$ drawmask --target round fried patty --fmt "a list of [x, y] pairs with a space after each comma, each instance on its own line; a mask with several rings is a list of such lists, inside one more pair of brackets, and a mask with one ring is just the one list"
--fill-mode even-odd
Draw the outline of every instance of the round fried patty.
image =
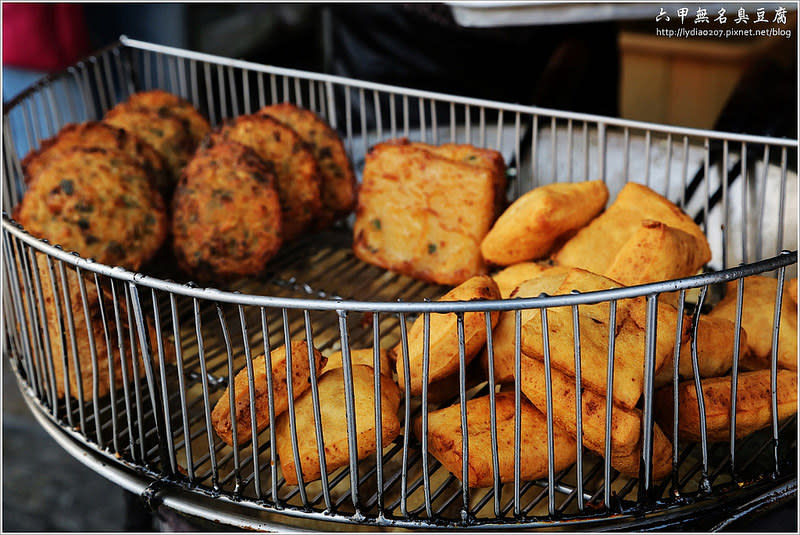
[[79, 124], [68, 124], [62, 128], [56, 136], [41, 142], [40, 148], [36, 151], [32, 151], [21, 161], [26, 183], [30, 183], [42, 169], [52, 161], [61, 157], [66, 152], [75, 147], [114, 149], [124, 152], [141, 165], [154, 177], [156, 186], [163, 192], [170, 188], [171, 182], [166, 164], [161, 155], [148, 143], [134, 134], [106, 123], [95, 121]]
[[356, 197], [356, 178], [340, 137], [324, 120], [311, 111], [287, 102], [264, 107], [258, 112], [270, 115], [295, 130], [308, 145], [319, 164], [321, 175], [321, 195], [322, 207], [315, 222], [315, 227], [320, 229], [326, 227], [335, 220], [350, 213], [354, 208]]
[[281, 208], [274, 175], [267, 165], [252, 149], [233, 141], [221, 141], [208, 147], [201, 148], [188, 164], [175, 191], [172, 202], [174, 249], [179, 265], [183, 270], [202, 280], [207, 279], [253, 275], [262, 271], [268, 261], [280, 248], [282, 241]]
[[101, 148], [73, 148], [64, 152], [62, 156], [41, 169], [15, 212], [15, 217], [31, 234], [57, 244], [108, 265], [120, 265], [135, 271], [153, 256], [166, 238], [168, 222], [162, 197], [152, 184], [152, 179], [144, 168], [121, 151]]
[[321, 208], [319, 166], [307, 145], [294, 130], [266, 114], [253, 114], [239, 117], [223, 126], [219, 132], [212, 134], [212, 138], [236, 141], [253, 149], [268, 165], [272, 165], [277, 179], [277, 186], [282, 209], [283, 233], [284, 241], [290, 240], [309, 228], [312, 221]]
[[124, 108], [146, 108], [155, 110], [162, 114], [172, 115], [187, 122], [190, 133], [196, 144], [200, 143], [211, 130], [208, 120], [188, 101], [176, 95], [162, 90], [157, 89], [148, 91], [139, 92], [131, 95], [129, 99], [120, 106]]

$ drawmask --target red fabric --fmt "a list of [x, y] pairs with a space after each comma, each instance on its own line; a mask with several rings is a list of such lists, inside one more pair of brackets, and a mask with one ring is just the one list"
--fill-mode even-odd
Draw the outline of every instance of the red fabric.
[[82, 4], [37, 4], [3, 3], [3, 65], [49, 71], [65, 68], [87, 54], [89, 50], [89, 42]]

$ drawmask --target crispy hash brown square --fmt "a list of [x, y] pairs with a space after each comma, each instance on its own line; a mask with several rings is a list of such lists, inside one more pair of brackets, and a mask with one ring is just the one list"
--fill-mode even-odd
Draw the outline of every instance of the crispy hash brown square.
[[492, 174], [489, 170], [444, 158], [418, 147], [386, 143], [375, 146], [367, 155], [354, 226], [354, 252], [360, 259], [387, 269], [439, 284], [457, 285], [475, 275], [486, 273], [486, 268], [480, 252], [480, 244], [490, 227], [494, 217], [494, 186]]

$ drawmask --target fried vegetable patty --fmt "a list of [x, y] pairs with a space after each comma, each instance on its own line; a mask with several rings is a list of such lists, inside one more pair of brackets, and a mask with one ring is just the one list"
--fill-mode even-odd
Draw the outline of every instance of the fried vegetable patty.
[[122, 151], [98, 148], [72, 148], [41, 170], [31, 184], [15, 214], [16, 219], [32, 234], [108, 265], [120, 265], [135, 271], [153, 256], [162, 244], [166, 236], [168, 222], [162, 197], [152, 184], [152, 179], [144, 168]]
[[133, 94], [121, 107], [126, 108], [145, 108], [152, 109], [160, 113], [174, 116], [187, 122], [189, 130], [195, 144], [199, 144], [211, 130], [209, 122], [190, 102], [176, 95], [162, 90], [157, 90], [144, 91]]
[[281, 208], [274, 175], [267, 165], [252, 149], [231, 141], [221, 141], [208, 147], [200, 149], [186, 167], [172, 200], [174, 249], [180, 268], [202, 280], [258, 274], [280, 248], [282, 231]]

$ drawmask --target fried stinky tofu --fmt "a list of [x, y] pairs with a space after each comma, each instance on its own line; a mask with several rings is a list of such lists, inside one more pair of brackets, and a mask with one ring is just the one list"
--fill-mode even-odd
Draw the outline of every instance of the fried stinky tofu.
[[269, 115], [292, 128], [308, 145], [319, 165], [321, 176], [321, 198], [322, 206], [314, 223], [315, 228], [325, 228], [338, 218], [345, 216], [353, 210], [356, 200], [357, 182], [349, 159], [341, 139], [337, 133], [328, 123], [311, 111], [300, 108], [288, 102], [263, 107], [259, 112]]
[[[456, 313], [430, 313], [429, 361], [428, 380], [429, 384], [458, 372], [460, 355]], [[410, 328], [407, 335], [410, 384], [412, 394], [421, 394], [423, 381], [424, 317], [419, 316]], [[467, 301], [499, 299], [499, 291], [495, 282], [488, 275], [480, 275], [471, 278], [441, 297], [438, 301]], [[485, 312], [468, 312], [463, 315], [465, 365], [469, 363], [487, 342]], [[402, 351], [402, 341], [393, 350], [399, 386], [405, 389], [405, 375]], [[490, 312], [491, 326], [495, 327], [498, 317], [498, 312]]]
[[[215, 405], [211, 417], [212, 424], [218, 436], [228, 445], [234, 444], [230, 402], [230, 388], [234, 388], [236, 433], [236, 439], [239, 445], [252, 439], [252, 423], [250, 405], [249, 377], [247, 366], [237, 373]], [[272, 393], [274, 412], [276, 416], [285, 412], [289, 405], [287, 378], [287, 350], [285, 345], [272, 350], [270, 354], [270, 363], [273, 389]], [[266, 357], [262, 355], [253, 358], [254, 403], [256, 416], [256, 430], [259, 432], [269, 426], [269, 390], [267, 378]], [[310, 388], [309, 347], [305, 341], [292, 341], [290, 345], [291, 361], [291, 379], [293, 399], [297, 402], [299, 397]], [[319, 375], [327, 360], [315, 348], [313, 349], [315, 373]]]
[[[367, 365], [374, 368], [374, 352], [372, 348], [365, 348], [363, 349], [351, 349], [350, 353], [351, 365]], [[391, 378], [393, 368], [389, 356], [389, 351], [383, 348], [379, 348], [380, 373]], [[339, 368], [343, 368], [343, 355], [342, 351], [337, 351], [327, 356], [327, 363], [321, 372], [324, 374], [331, 370]]]
[[[451, 160], [486, 169], [492, 173], [492, 180], [494, 187], [495, 211], [495, 217], [499, 216], [505, 207], [507, 182], [506, 167], [502, 154], [495, 150], [476, 147], [469, 144], [450, 144], [434, 145], [414, 142], [410, 145], [426, 149], [434, 154]], [[401, 142], [408, 140], [397, 140]]]
[[356, 214], [353, 249], [357, 257], [366, 262], [423, 280], [446, 285], [458, 285], [472, 276], [485, 273], [486, 268], [480, 252], [480, 243], [490, 227], [493, 219], [494, 189], [491, 172], [487, 169], [450, 160], [414, 146], [384, 143], [374, 146], [367, 156]]
[[613, 203], [601, 214], [580, 230], [553, 255], [553, 259], [560, 264], [577, 267], [599, 274], [605, 274], [612, 265], [617, 254], [640, 228], [642, 220], [656, 220], [694, 236], [696, 244], [695, 264], [690, 272], [695, 272], [711, 258], [711, 251], [705, 236], [702, 231], [687, 214], [667, 199], [645, 186], [632, 182], [625, 185]]
[[[466, 401], [468, 443], [468, 486], [472, 488], [491, 487], [494, 481], [491, 408], [489, 395]], [[548, 476], [548, 464], [547, 418], [523, 396], [520, 405], [521, 434], [520, 441], [520, 481], [528, 481]], [[460, 480], [462, 479], [462, 463], [463, 451], [460, 403], [428, 413], [428, 449], [443, 466]], [[497, 451], [500, 483], [514, 482], [515, 443], [514, 438], [516, 410], [513, 392], [496, 393], [495, 400]], [[576, 458], [576, 444], [573, 435], [555, 425], [553, 430], [554, 446], [553, 453], [555, 472], [561, 471], [574, 463]], [[422, 424], [421, 416], [414, 421], [414, 431], [418, 439], [422, 440]]]
[[508, 299], [516, 288], [523, 282], [538, 276], [543, 272], [554, 267], [545, 263], [529, 262], [531, 261], [512, 264], [497, 272], [491, 275], [497, 284], [501, 295], [501, 299]]
[[[318, 380], [319, 403], [326, 469], [330, 473], [349, 463], [348, 423], [343, 369], [338, 368], [326, 373]], [[356, 432], [357, 458], [360, 460], [377, 453], [376, 432], [376, 404], [374, 388], [374, 369], [364, 365], [353, 365], [352, 377], [355, 417], [353, 424]], [[297, 444], [303, 480], [308, 483], [321, 478], [320, 459], [316, 433], [313, 398], [310, 390], [295, 400], [294, 406]], [[381, 441], [385, 448], [400, 434], [401, 427], [397, 414], [401, 396], [396, 384], [388, 377], [380, 376], [380, 403]], [[289, 485], [298, 485], [296, 465], [293, 453], [293, 440], [288, 415], [284, 413], [278, 419], [276, 426], [276, 445], [284, 478]]]
[[[748, 334], [747, 341], [751, 355], [743, 365], [757, 369], [770, 367], [772, 348], [772, 337], [778, 281], [770, 277], [757, 275], [744, 278], [742, 305], [741, 325]], [[797, 342], [797, 305], [792, 302], [785, 287], [781, 305], [777, 357], [779, 366], [791, 370], [796, 370], [798, 357]], [[737, 306], [738, 281], [727, 282], [725, 296], [709, 313], [710, 317], [726, 319], [735, 323]]]
[[[722, 376], [730, 370], [733, 362], [735, 339], [735, 326], [733, 322], [723, 318], [700, 315], [698, 322], [698, 327], [696, 343], [699, 376], [704, 378]], [[681, 345], [679, 367], [678, 373], [680, 377], [686, 379], [694, 377], [691, 349], [691, 339]], [[655, 380], [656, 386], [667, 384], [673, 380], [674, 364], [673, 356], [669, 356], [665, 362]], [[740, 329], [739, 354], [740, 362], [744, 362], [748, 355], [747, 332]]]
[[163, 157], [175, 182], [191, 157], [197, 145], [190, 133], [186, 122], [178, 117], [170, 114], [163, 114], [151, 108], [133, 107], [120, 105], [109, 110], [105, 117], [104, 122], [113, 126], [127, 131], [140, 138], [149, 144]]
[[481, 251], [485, 260], [493, 264], [504, 265], [545, 257], [562, 238], [573, 233], [587, 224], [604, 208], [608, 197], [608, 190], [603, 181], [589, 181], [578, 183], [557, 183], [536, 188], [524, 194], [502, 213], [481, 243]]
[[[743, 372], [738, 375], [736, 413], [736, 437], [741, 438], [769, 426], [772, 421], [771, 389], [770, 369]], [[720, 377], [701, 379], [701, 386], [705, 410], [707, 439], [712, 442], [722, 442], [730, 439], [731, 413], [731, 375]], [[694, 379], [678, 383], [678, 423], [680, 440], [701, 441], [702, 436], [697, 392]], [[778, 421], [783, 420], [797, 413], [797, 380], [795, 371], [779, 369], [777, 373], [777, 384], [776, 388]], [[671, 386], [657, 390], [654, 405], [656, 418], [665, 429], [671, 430], [673, 426], [673, 394]]]
[[604, 275], [625, 285], [630, 286], [685, 277], [695, 274], [702, 262], [698, 262], [697, 256], [700, 252], [697, 247], [697, 239], [687, 232], [658, 221], [645, 219], [638, 230], [625, 242]]
[[137, 270], [154, 256], [166, 238], [168, 221], [162, 197], [153, 185], [151, 174], [121, 151], [98, 148], [72, 148], [41, 170], [16, 208], [14, 217], [33, 235], [39, 237], [107, 265], [119, 265], [132, 270]]
[[235, 141], [252, 148], [271, 167], [277, 178], [277, 187], [282, 208], [283, 240], [287, 242], [309, 229], [312, 222], [322, 207], [320, 192], [320, 169], [314, 156], [306, 143], [292, 128], [265, 114], [253, 114], [238, 117], [225, 125], [219, 131], [212, 134], [212, 140], [217, 143], [219, 139]]
[[[653, 451], [651, 459], [652, 471], [652, 476], [653, 480], [660, 480], [668, 476], [672, 471], [672, 443], [657, 423], [653, 421], [653, 432], [652, 443]], [[639, 442], [631, 453], [623, 454], [616, 454], [612, 452], [612, 457], [611, 461], [612, 467], [623, 474], [634, 478], [639, 477], [640, 467], [640, 460], [642, 456], [642, 446]]]
[[125, 153], [152, 175], [157, 188], [163, 193], [170, 191], [173, 183], [163, 157], [148, 143], [127, 131], [102, 122], [91, 121], [79, 124], [68, 124], [61, 129], [56, 136], [42, 141], [39, 149], [28, 154], [21, 162], [27, 185], [52, 161], [59, 158], [72, 148], [92, 148], [115, 149]]
[[211, 130], [208, 120], [188, 101], [174, 94], [158, 89], [143, 91], [132, 94], [129, 99], [118, 106], [123, 109], [128, 108], [143, 108], [152, 109], [163, 115], [170, 115], [179, 118], [187, 123], [189, 132], [196, 145], [200, 143]]
[[200, 149], [185, 168], [172, 200], [172, 219], [173, 247], [179, 266], [185, 271], [202, 280], [210, 280], [258, 274], [263, 271], [267, 263], [278, 251], [282, 243], [281, 207], [274, 176], [262, 159], [249, 148], [231, 141], [223, 141], [209, 147]]
[[[501, 311], [497, 323], [492, 332], [492, 341], [494, 372], [494, 378], [496, 384], [514, 381], [516, 345], [516, 311]], [[504, 297], [518, 298], [537, 297], [543, 293], [551, 295], [556, 293], [570, 269], [559, 266], [554, 266], [549, 268], [545, 268], [538, 274], [516, 283], [512, 294]], [[479, 357], [481, 366], [485, 371], [488, 378], [489, 363], [488, 344]], [[521, 275], [527, 277], [529, 270]], [[526, 358], [525, 354], [521, 352], [521, 358]], [[544, 266], [540, 264], [528, 263], [537, 266]], [[498, 275], [492, 277], [497, 281]], [[508, 271], [512, 266], [500, 273]]]

